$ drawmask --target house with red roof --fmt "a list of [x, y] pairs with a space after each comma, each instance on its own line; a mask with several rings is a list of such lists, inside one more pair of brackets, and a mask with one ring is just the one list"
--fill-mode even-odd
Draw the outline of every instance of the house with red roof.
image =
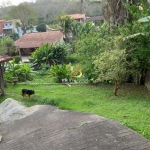
[[95, 26], [98, 21], [104, 22], [104, 17], [102, 16], [95, 16], [93, 17], [87, 17], [86, 20], [87, 21], [93, 22], [94, 24]]
[[69, 14], [71, 15], [67, 15], [69, 16], [73, 19], [74, 19], [79, 22], [84, 22], [86, 18], [86, 15], [84, 14]]
[[25, 34], [17, 40], [15, 42], [15, 46], [19, 48], [21, 53], [21, 55], [27, 56], [31, 55], [31, 53], [35, 51], [35, 49], [39, 47], [43, 44], [48, 43], [53, 44], [62, 43], [63, 41], [63, 33], [59, 31], [54, 31], [50, 32], [43, 32], [31, 33], [27, 33]]

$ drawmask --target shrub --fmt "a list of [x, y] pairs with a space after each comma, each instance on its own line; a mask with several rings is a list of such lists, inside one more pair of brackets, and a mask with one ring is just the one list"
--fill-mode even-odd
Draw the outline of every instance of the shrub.
[[31, 62], [35, 69], [41, 69], [41, 68], [44, 63], [47, 66], [48, 70], [50, 66], [56, 64], [63, 64], [65, 60], [65, 58], [67, 54], [67, 50], [69, 45], [67, 45], [64, 43], [63, 43], [56, 45], [50, 45], [49, 43], [45, 43], [47, 44], [44, 44], [38, 48], [37, 48], [35, 52], [33, 52], [31, 56], [29, 58], [30, 62]]
[[17, 78], [19, 82], [27, 81], [28, 80], [32, 80], [32, 76], [34, 75], [29, 64], [19, 63], [21, 64], [15, 64], [15, 60], [11, 61], [13, 62], [7, 62], [7, 66], [4, 74], [4, 78], [6, 82], [13, 82], [14, 78], [16, 79]]
[[14, 63], [18, 64], [21, 60], [20, 56], [14, 56]]
[[62, 79], [67, 79], [67, 81], [69, 81], [74, 78], [80, 78], [82, 76], [81, 67], [77, 66], [73, 67], [72, 65], [71, 67], [71, 64], [65, 64], [61, 65], [57, 65], [51, 66], [50, 71], [51, 75], [57, 79], [57, 82], [61, 83], [62, 81]]

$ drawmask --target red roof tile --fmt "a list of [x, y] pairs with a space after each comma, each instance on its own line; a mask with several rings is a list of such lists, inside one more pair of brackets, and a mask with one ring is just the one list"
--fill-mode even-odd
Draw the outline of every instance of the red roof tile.
[[12, 57], [8, 56], [0, 56], [0, 63], [9, 61], [13, 59]]
[[43, 32], [33, 33], [29, 33], [25, 34], [16, 41], [15, 42], [15, 46], [19, 46], [21, 48], [36, 48], [40, 46], [44, 43], [56, 44], [54, 43], [56, 43], [63, 38], [63, 33], [62, 33], [59, 31], [54, 31], [50, 32]]
[[68, 16], [72, 17], [70, 18], [79, 19], [84, 19], [85, 18], [85, 14], [72, 14]]

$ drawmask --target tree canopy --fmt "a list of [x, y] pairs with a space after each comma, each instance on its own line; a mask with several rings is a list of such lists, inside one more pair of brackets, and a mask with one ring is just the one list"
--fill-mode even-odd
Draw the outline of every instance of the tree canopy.
[[21, 3], [20, 5], [16, 6], [12, 6], [11, 10], [9, 12], [9, 16], [10, 16], [14, 19], [20, 19], [20, 20], [22, 24], [23, 32], [26, 33], [27, 28], [30, 24], [32, 21], [32, 25], [36, 19], [34, 18], [36, 18], [36, 14], [34, 10], [29, 5], [25, 3]]
[[42, 23], [43, 24], [39, 24], [36, 28], [37, 31], [40, 32], [46, 32], [46, 24]]

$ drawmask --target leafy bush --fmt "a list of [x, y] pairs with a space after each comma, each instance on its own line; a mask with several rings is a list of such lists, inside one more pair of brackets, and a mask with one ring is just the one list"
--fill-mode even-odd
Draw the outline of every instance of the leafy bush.
[[70, 65], [72, 64], [64, 64], [62, 65], [57, 65], [51, 66], [50, 71], [51, 75], [57, 79], [57, 82], [62, 82], [62, 79], [67, 79], [67, 81], [69, 81], [74, 78], [80, 78], [82, 76], [81, 67], [77, 66], [73, 67], [73, 66]]
[[67, 45], [64, 43], [63, 43], [56, 45], [50, 45], [49, 43], [45, 43], [47, 44], [44, 44], [40, 47], [36, 49], [36, 51], [32, 53], [32, 54], [29, 58], [30, 62], [31, 62], [35, 69], [41, 69], [43, 63], [44, 64], [47, 66], [47, 70], [51, 65], [57, 64], [61, 64], [64, 63], [64, 62], [66, 58], [65, 58], [67, 54], [67, 50], [69, 45]]
[[32, 80], [32, 76], [34, 75], [29, 64], [19, 63], [21, 64], [15, 64], [15, 60], [11, 61], [13, 62], [7, 62], [7, 64], [6, 69], [4, 74], [4, 78], [6, 82], [13, 82], [15, 77], [15, 79], [17, 78], [19, 82], [27, 81], [28, 80]]
[[21, 60], [20, 56], [14, 56], [14, 63], [17, 64], [18, 64]]
[[36, 27], [36, 30], [39, 32], [46, 32], [46, 24], [42, 23]]

